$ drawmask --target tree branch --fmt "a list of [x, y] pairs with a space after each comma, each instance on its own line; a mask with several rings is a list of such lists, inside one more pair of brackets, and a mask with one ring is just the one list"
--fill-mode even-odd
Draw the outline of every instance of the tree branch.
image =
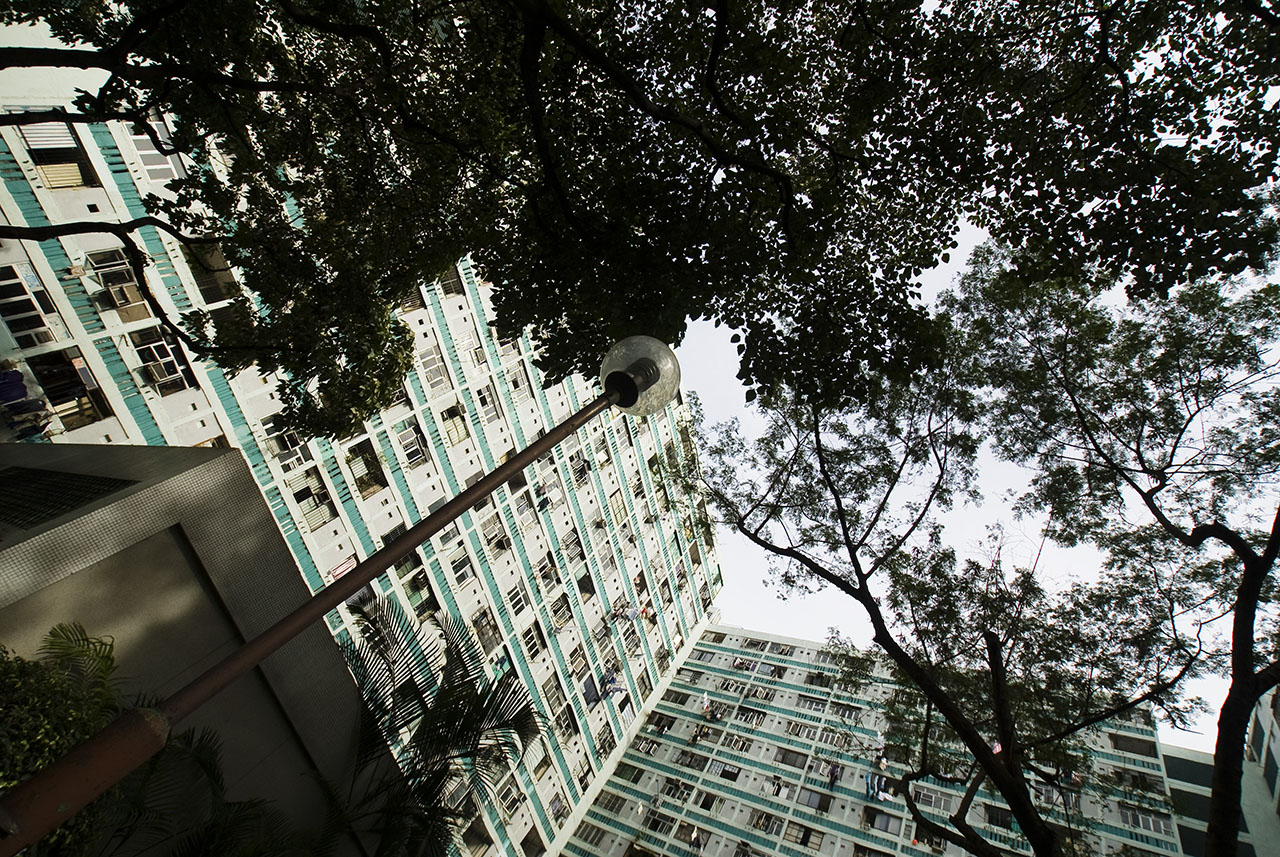
[[160, 85], [175, 78], [193, 82], [226, 87], [246, 92], [260, 93], [273, 92], [315, 92], [325, 87], [294, 81], [245, 79], [218, 72], [212, 72], [185, 64], [171, 64], [134, 65], [118, 61], [105, 51], [62, 48], [2, 47], [0, 51], [0, 68], [58, 68], [101, 69], [116, 77], [133, 82]]

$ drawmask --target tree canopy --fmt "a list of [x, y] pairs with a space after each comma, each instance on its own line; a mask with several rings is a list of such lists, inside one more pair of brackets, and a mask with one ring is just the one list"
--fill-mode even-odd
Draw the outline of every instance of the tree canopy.
[[1030, 467], [1034, 478], [1021, 506], [1046, 518], [1046, 534], [1063, 543], [1087, 542], [1102, 548], [1114, 563], [1139, 564], [1166, 557], [1182, 568], [1175, 578], [1152, 579], [1152, 590], [1170, 592], [1173, 585], [1187, 588], [1173, 603], [1199, 606], [1202, 616], [1225, 615], [1231, 622], [1217, 648], [1230, 688], [1219, 713], [1208, 851], [1213, 856], [1234, 854], [1240, 807], [1242, 762], [1250, 712], [1260, 697], [1280, 682], [1275, 567], [1280, 548], [1280, 436], [1276, 433], [1280, 404], [1280, 287], [1257, 279], [1204, 278], [1173, 292], [1169, 300], [1120, 306], [1113, 280], [1056, 277], [1034, 262], [989, 249], [978, 254], [949, 309], [983, 364], [990, 436], [999, 455]]
[[[1037, 855], [1063, 854], [1072, 836], [1050, 823], [1040, 798], [1084, 773], [1088, 789], [1104, 783], [1088, 776], [1088, 728], [1145, 700], [1180, 725], [1189, 711], [1177, 685], [1189, 675], [1218, 670], [1232, 681], [1219, 718], [1210, 837], [1212, 855], [1233, 855], [1240, 808], [1240, 778], [1249, 711], [1280, 679], [1275, 647], [1276, 610], [1273, 571], [1280, 544], [1276, 421], [1280, 298], [1275, 287], [1251, 278], [1205, 278], [1172, 290], [1168, 299], [1129, 300], [1106, 270], [1064, 277], [1053, 261], [992, 246], [980, 249], [956, 291], [940, 297], [936, 323], [948, 333], [942, 362], [904, 381], [877, 378], [864, 402], [830, 409], [792, 397], [765, 398], [766, 433], [751, 444], [731, 425], [709, 439], [709, 488], [728, 524], [777, 558], [783, 586], [829, 585], [851, 597], [869, 619], [874, 641], [902, 686], [898, 735], [912, 751], [903, 780], [956, 777], [976, 789], [983, 780], [1001, 794]], [[1046, 569], [1002, 559], [998, 537], [981, 562], [961, 555], [938, 522], [942, 511], [977, 495], [982, 451], [1027, 467], [1030, 486], [1015, 508], [1043, 523], [1045, 536], [1063, 545], [1088, 544], [1102, 553], [1102, 569], [1078, 569], [1065, 588]], [[948, 830], [917, 824], [978, 854], [997, 853], [958, 813]]]
[[[397, 0], [242, 0], [217, 6], [150, 0], [90, 6], [25, 1], [4, 5], [5, 22], [45, 21], [71, 49], [0, 48], [3, 66], [79, 67], [107, 73], [106, 84], [77, 98], [78, 115], [15, 114], [0, 122], [145, 120], [153, 108], [171, 112], [175, 133], [164, 145], [187, 156], [191, 173], [150, 204], [165, 229], [220, 245], [244, 278], [238, 313], [187, 319], [192, 345], [234, 368], [254, 362], [286, 376], [285, 417], [304, 429], [340, 435], [392, 398], [410, 357], [410, 341], [392, 315], [399, 301], [469, 251], [492, 282], [501, 331], [531, 330], [550, 378], [592, 369], [611, 341], [640, 331], [678, 342], [689, 318], [710, 318], [741, 331], [739, 376], [754, 392], [790, 388], [826, 402], [862, 393], [862, 369], [899, 373], [938, 359], [932, 323], [913, 299], [915, 276], [947, 255], [962, 217], [1075, 271], [1093, 263], [1129, 279], [1134, 294], [1160, 293], [1195, 278], [1265, 265], [1276, 237], [1261, 189], [1275, 171], [1275, 112], [1264, 108], [1280, 45], [1280, 23], [1266, 5], [1134, 0], [1087, 8], [1058, 1], [958, 0], [933, 6], [900, 0], [760, 4], [717, 0], [709, 4], [454, 2], [427, 8]], [[69, 228], [0, 228], [11, 237], [54, 237]]]

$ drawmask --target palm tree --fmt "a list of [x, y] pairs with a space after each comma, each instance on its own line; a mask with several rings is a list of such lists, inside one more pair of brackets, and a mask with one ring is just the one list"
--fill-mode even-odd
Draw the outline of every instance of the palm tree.
[[[164, 749], [100, 798], [26, 852], [31, 857], [276, 857], [324, 855], [336, 840], [327, 829], [316, 835], [293, 830], [269, 802], [260, 800], [228, 801], [222, 771], [220, 738], [211, 730], [189, 730], [171, 735]], [[112, 637], [92, 637], [78, 622], [58, 624], [43, 638], [38, 660], [24, 660], [0, 648], [0, 752], [0, 792], [25, 779], [113, 720], [126, 706], [122, 681], [118, 675]], [[138, 707], [155, 702], [144, 697], [132, 701]]]
[[[37, 660], [26, 660], [0, 647], [0, 735], [0, 793], [39, 771], [113, 720], [122, 709], [112, 639], [90, 637], [78, 622], [57, 625], [44, 637]], [[119, 789], [113, 789], [28, 851], [33, 855], [76, 855], [94, 839], [119, 796]]]
[[343, 650], [365, 702], [357, 769], [364, 794], [350, 805], [347, 821], [352, 832], [376, 834], [375, 857], [443, 857], [453, 852], [462, 830], [476, 815], [474, 799], [492, 800], [498, 782], [521, 757], [527, 745], [545, 730], [527, 690], [513, 671], [493, 679], [486, 675], [483, 655], [464, 622], [450, 615], [422, 626], [407, 616], [394, 599], [376, 599], [367, 594], [350, 602], [360, 637], [343, 641]]

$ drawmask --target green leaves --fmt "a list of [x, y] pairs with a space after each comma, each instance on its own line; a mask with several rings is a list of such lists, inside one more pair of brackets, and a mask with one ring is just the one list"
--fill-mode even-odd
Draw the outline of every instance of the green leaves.
[[786, 9], [727, 3], [704, 15], [642, 3], [458, 2], [445, 23], [395, 2], [235, 3], [174, 14], [159, 0], [136, 0], [104, 9], [35, 2], [7, 6], [5, 21], [44, 21], [113, 76], [105, 88], [77, 100], [86, 113], [140, 115], [158, 105], [177, 118], [173, 144], [194, 163], [170, 201], [152, 197], [154, 208], [190, 233], [220, 237], [256, 301], [205, 341], [205, 352], [235, 369], [253, 362], [287, 376], [285, 419], [312, 433], [344, 435], [394, 395], [387, 385], [410, 364], [410, 340], [389, 320], [396, 303], [468, 252], [496, 287], [494, 302], [503, 336], [531, 330], [550, 378], [591, 371], [610, 343], [639, 330], [678, 343], [689, 318], [713, 317], [741, 332], [739, 377], [758, 394], [788, 389], [832, 408], [869, 394], [865, 373], [901, 378], [936, 363], [939, 334], [915, 297], [920, 273], [947, 259], [961, 217], [1062, 270], [1107, 269], [1137, 297], [1161, 295], [1200, 278], [1266, 269], [1278, 227], [1260, 188], [1275, 174], [1276, 126], [1263, 101], [1274, 72], [1275, 39], [1247, 7], [1157, 1], [1081, 10], [1067, 4], [964, 0], [926, 11], [919, 4], [834, 1]]
[[[439, 622], [440, 642], [433, 638], [431, 625], [418, 626], [393, 600], [368, 597], [351, 605], [360, 627], [360, 637], [343, 642], [344, 652], [365, 701], [367, 717], [360, 733], [363, 789], [348, 806], [352, 829], [376, 833], [379, 855], [448, 855], [455, 838], [475, 815], [472, 798], [494, 801], [499, 780], [520, 760], [526, 746], [543, 733], [543, 724], [520, 677], [511, 671], [494, 680], [487, 676], [482, 652], [467, 625], [455, 616], [443, 616]], [[386, 765], [393, 751], [395, 763]]]

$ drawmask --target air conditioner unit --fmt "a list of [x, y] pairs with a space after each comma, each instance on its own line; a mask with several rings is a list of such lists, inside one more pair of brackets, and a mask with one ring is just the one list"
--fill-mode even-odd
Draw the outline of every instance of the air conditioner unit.
[[159, 384], [180, 377], [177, 373], [172, 373], [164, 368], [163, 364], [146, 364], [142, 366], [140, 371], [145, 379], [152, 383]]

